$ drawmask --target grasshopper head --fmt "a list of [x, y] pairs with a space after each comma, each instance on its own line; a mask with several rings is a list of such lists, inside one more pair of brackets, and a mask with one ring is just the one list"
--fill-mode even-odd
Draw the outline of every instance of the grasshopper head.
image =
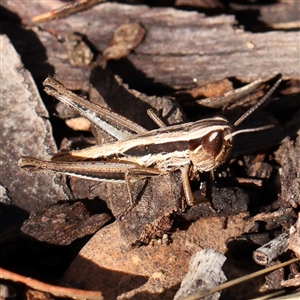
[[196, 122], [189, 130], [190, 139], [188, 144], [189, 148], [189, 156], [192, 163], [200, 172], [211, 171], [226, 161], [231, 149], [234, 137], [239, 134], [249, 132], [254, 132], [268, 129], [274, 127], [274, 125], [268, 125], [255, 128], [245, 129], [235, 131], [236, 127], [240, 124], [247, 118], [270, 97], [279, 85], [282, 79], [279, 79], [259, 101], [247, 111], [232, 125], [229, 122], [225, 117], [215, 117]]
[[220, 165], [220, 164], [224, 163], [228, 156], [232, 147], [232, 143], [233, 137], [225, 138], [233, 132], [233, 128], [225, 117], [215, 117], [205, 120], [210, 123], [206, 130], [201, 130], [203, 131], [203, 135], [197, 138], [189, 140], [188, 147], [189, 145], [189, 156], [191, 161], [196, 168], [201, 172], [210, 171], [214, 169]]

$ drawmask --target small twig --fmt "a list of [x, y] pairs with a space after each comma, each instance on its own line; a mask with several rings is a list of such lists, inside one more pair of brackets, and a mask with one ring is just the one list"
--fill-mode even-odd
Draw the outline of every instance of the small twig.
[[279, 256], [288, 250], [288, 237], [289, 237], [288, 233], [284, 233], [257, 249], [253, 252], [253, 258], [256, 263], [262, 265], [266, 265], [273, 261]]
[[21, 283], [25, 284], [27, 286], [39, 291], [46, 292], [54, 296], [61, 297], [66, 297], [74, 299], [79, 299], [102, 300], [104, 299], [102, 293], [99, 291], [88, 291], [77, 289], [57, 286], [45, 283], [13, 272], [0, 268], [0, 278], [3, 279]]
[[74, 3], [68, 4], [57, 9], [51, 11], [47, 13], [36, 16], [32, 18], [32, 22], [36, 23], [49, 21], [54, 19], [63, 18], [81, 11], [86, 10], [100, 3], [106, 1], [104, 0], [79, 0]]
[[277, 269], [281, 268], [298, 261], [300, 260], [299, 258], [295, 258], [286, 262], [278, 264], [262, 270], [253, 273], [236, 279], [225, 283], [207, 290], [199, 292], [184, 298], [183, 298], [179, 300], [196, 300], [207, 296], [235, 285], [247, 280], [254, 278], [273, 271]]

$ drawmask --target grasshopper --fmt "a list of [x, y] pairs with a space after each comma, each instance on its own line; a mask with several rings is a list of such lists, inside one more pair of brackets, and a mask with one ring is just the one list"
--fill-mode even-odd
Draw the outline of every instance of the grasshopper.
[[125, 181], [132, 206], [135, 202], [132, 195], [131, 185], [134, 181], [153, 176], [158, 176], [177, 170], [181, 171], [184, 195], [188, 205], [193, 206], [195, 202], [189, 182], [189, 176], [201, 172], [211, 171], [226, 161], [230, 152], [235, 136], [242, 133], [259, 131], [273, 127], [273, 125], [235, 131], [236, 127], [265, 102], [281, 83], [280, 78], [262, 98], [232, 125], [224, 116], [216, 116], [178, 125], [167, 126], [152, 112], [148, 113], [160, 128], [149, 131], [132, 121], [104, 107], [92, 103], [87, 100], [76, 95], [63, 86], [58, 80], [48, 77], [44, 82], [45, 92], [62, 102], [74, 108], [83, 116], [115, 138], [115, 142], [101, 144], [84, 149], [58, 153], [53, 156], [49, 162], [29, 157], [22, 157], [18, 163], [20, 167], [30, 171], [50, 171], [83, 178], [100, 181]]

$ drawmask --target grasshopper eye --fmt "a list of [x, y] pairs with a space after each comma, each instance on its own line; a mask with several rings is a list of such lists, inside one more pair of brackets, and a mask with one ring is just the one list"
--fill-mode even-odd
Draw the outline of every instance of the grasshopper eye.
[[196, 167], [200, 171], [209, 171], [214, 168], [223, 163], [226, 159], [229, 153], [231, 146], [231, 140], [224, 140], [224, 130], [217, 130], [211, 132], [207, 134], [203, 137], [198, 139], [190, 140], [189, 143], [189, 155], [191, 160]]
[[205, 151], [209, 153], [211, 153], [212, 156], [217, 156], [220, 151], [222, 150], [223, 146], [223, 132], [221, 131], [216, 131], [212, 132], [203, 137], [202, 142], [201, 141], [203, 151]]

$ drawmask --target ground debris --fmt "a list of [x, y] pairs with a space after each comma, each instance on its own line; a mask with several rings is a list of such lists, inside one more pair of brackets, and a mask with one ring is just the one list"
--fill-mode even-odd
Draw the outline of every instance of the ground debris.
[[[0, 40], [2, 47], [3, 54], [6, 58], [3, 62], [2, 73], [4, 90], [2, 91], [0, 133], [1, 133], [0, 144], [0, 158], [1, 162], [0, 175], [0, 180], [1, 184], [5, 189], [5, 193], [2, 189], [3, 200], [28, 211], [34, 210], [46, 204], [54, 203], [58, 199], [62, 200], [68, 198], [66, 191], [63, 187], [63, 180], [58, 176], [51, 174], [41, 174], [34, 178], [20, 170], [17, 165], [18, 157], [34, 154], [39, 157], [46, 157], [57, 150], [51, 131], [51, 126], [48, 119], [49, 115], [40, 97], [34, 81], [30, 73], [25, 68], [19, 56], [7, 36], [1, 35]], [[39, 195], [44, 195], [42, 201]], [[10, 141], [17, 141], [13, 143]]]
[[115, 30], [114, 34], [113, 39], [111, 43], [103, 52], [104, 59], [108, 60], [109, 59], [113, 59], [117, 60], [128, 55], [129, 53], [139, 45], [144, 37], [145, 33], [146, 33], [139, 23], [128, 23], [122, 25]]
[[108, 214], [102, 213], [95, 214], [91, 212], [91, 206], [86, 203], [86, 207], [82, 202], [76, 202], [73, 204], [59, 204], [44, 208], [34, 212], [30, 215], [29, 219], [24, 222], [21, 228], [22, 232], [41, 241], [56, 245], [68, 245], [76, 239], [92, 234], [99, 230], [103, 225], [109, 221], [111, 217]]
[[[295, 208], [300, 206], [300, 177], [299, 173], [300, 165], [300, 133], [298, 130], [298, 137], [294, 140], [286, 139], [275, 154], [276, 160], [280, 163], [281, 167], [280, 173], [281, 179], [281, 190], [282, 188], [281, 196], [282, 200], [287, 204], [285, 205], [290, 205]], [[299, 118], [298, 123], [299, 125]]]
[[[208, 289], [212, 287], [220, 284], [226, 281], [227, 279], [223, 271], [222, 272], [222, 267], [226, 259], [224, 255], [213, 250], [202, 250], [192, 256], [189, 263], [189, 269], [187, 273], [182, 281], [181, 286], [174, 298], [174, 300], [180, 299], [197, 292], [203, 290]], [[202, 299], [209, 300], [217, 300], [221, 296], [220, 292], [211, 295]]]
[[167, 246], [158, 242], [150, 244], [146, 246], [130, 248], [124, 245], [120, 226], [116, 222], [107, 226], [94, 235], [90, 241], [84, 246], [66, 273], [63, 279], [63, 284], [68, 284], [72, 282], [75, 286], [79, 285], [87, 289], [98, 289], [102, 291], [106, 299], [114, 299], [118, 296], [121, 298], [140, 297], [148, 299], [173, 299], [182, 279], [188, 270], [188, 265], [191, 255], [203, 249], [213, 249], [224, 254], [226, 251], [224, 244], [228, 237], [241, 235], [245, 213], [240, 215], [229, 217], [227, 227], [224, 227], [224, 218], [217, 217], [205, 218], [200, 219], [192, 224], [186, 231], [183, 230], [174, 232], [170, 237], [170, 242]]
[[299, 259], [300, 257], [300, 215], [299, 213], [297, 221], [295, 224], [295, 225], [290, 228], [290, 234], [288, 242], [289, 243], [288, 248], [292, 250]]
[[[1, 188], [2, 196], [0, 206], [1, 228], [17, 225], [0, 235], [1, 250], [0, 257], [1, 266], [17, 272], [10, 274], [1, 268], [0, 275], [8, 274], [8, 280], [20, 298], [49, 297], [43, 281], [55, 283], [50, 289], [53, 293], [60, 288], [56, 283], [93, 290], [92, 294], [81, 294], [82, 298], [129, 299], [173, 300], [187, 271], [190, 257], [201, 250], [218, 252], [227, 257], [222, 269], [229, 281], [262, 268], [252, 260], [254, 250], [289, 232], [289, 250], [275, 261], [287, 259], [294, 254], [299, 257], [299, 220], [295, 224], [299, 210], [299, 119], [299, 6], [297, 1], [274, 1], [270, 3], [227, 1], [225, 6], [218, 0], [197, 1], [189, 0], [178, 0], [169, 8], [170, 1], [154, 2], [150, 7], [139, 1], [128, 4], [109, 2], [91, 7], [102, 0], [81, 0], [70, 3], [72, 16], [63, 9], [60, 17], [57, 9], [63, 1], [14, 1], [2, 0], [0, 30], [7, 35], [10, 47], [4, 47], [4, 77], [3, 134]], [[42, 84], [46, 77], [55, 75], [67, 88], [97, 104], [103, 105], [128, 118], [148, 130], [158, 128], [145, 112], [151, 107], [166, 124], [176, 124], [222, 114], [233, 124], [251, 106], [263, 96], [279, 71], [284, 79], [268, 105], [260, 109], [237, 129], [274, 125], [270, 130], [237, 135], [229, 160], [212, 173], [195, 175], [191, 180], [195, 199], [201, 202], [191, 207], [186, 206], [180, 177], [178, 172], [142, 180], [132, 185], [136, 200], [134, 208], [128, 199], [128, 190], [124, 184], [98, 183], [76, 178], [68, 178], [68, 187], [62, 177], [45, 174], [27, 175], [16, 166], [20, 156], [29, 155], [44, 159], [57, 151], [52, 134], [57, 145], [61, 144], [61, 150], [79, 149], [112, 141], [105, 133], [79, 118], [78, 114], [57, 104], [51, 97], [45, 97]], [[245, 283], [223, 292], [221, 297], [225, 299], [242, 299], [249, 298], [285, 287], [299, 287], [299, 262], [289, 267]], [[31, 23], [31, 17], [48, 11], [45, 17], [62, 19], [36, 25]], [[106, 55], [116, 44], [116, 34], [121, 31], [121, 49], [113, 59], [107, 59]], [[137, 31], [130, 42], [124, 42], [124, 26]], [[37, 292], [35, 287], [29, 288], [26, 296], [24, 284], [30, 283], [30, 277], [39, 279]], [[62, 288], [62, 293], [52, 297], [75, 297], [74, 290]], [[40, 102], [35, 83], [44, 101], [48, 112]], [[25, 275], [17, 278], [17, 285], [10, 281], [17, 274]], [[72, 204], [64, 202], [73, 196], [77, 201]], [[16, 58], [12, 44], [22, 59]], [[33, 212], [20, 231], [22, 222]], [[111, 223], [102, 227], [112, 214]], [[88, 205], [102, 206], [95, 210]]]

